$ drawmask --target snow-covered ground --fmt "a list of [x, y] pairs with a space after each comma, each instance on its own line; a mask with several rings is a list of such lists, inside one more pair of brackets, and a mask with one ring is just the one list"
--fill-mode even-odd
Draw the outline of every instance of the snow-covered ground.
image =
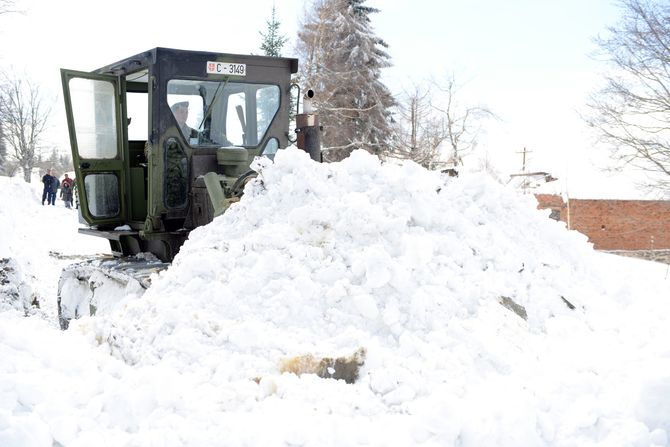
[[[42, 207], [38, 187], [0, 177], [0, 186], [7, 193], [0, 209], [0, 257], [12, 260], [11, 282], [0, 285], [0, 447], [101, 446], [667, 446], [670, 432], [670, 315], [668, 267], [663, 265], [594, 252], [583, 235], [569, 231], [536, 209], [534, 200], [471, 173], [450, 179], [411, 164], [383, 165], [374, 157], [359, 151], [340, 164], [318, 165], [296, 149], [279, 152], [275, 163], [259, 162], [260, 179], [248, 186], [242, 201], [208, 226], [195, 230], [172, 265], [142, 298], [129, 297], [111, 315], [80, 319], [64, 332], [57, 330], [55, 297], [59, 270], [70, 261], [50, 256], [50, 251], [74, 257], [107, 251], [106, 241], [77, 234], [77, 213], [61, 206]], [[364, 347], [367, 356], [356, 383], [279, 372], [280, 362], [296, 355], [347, 356]], [[25, 313], [22, 301], [38, 298], [42, 308]]]

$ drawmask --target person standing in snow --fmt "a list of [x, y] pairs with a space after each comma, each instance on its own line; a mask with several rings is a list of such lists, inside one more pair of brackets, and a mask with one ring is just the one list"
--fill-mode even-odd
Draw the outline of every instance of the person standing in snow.
[[48, 169], [46, 174], [42, 177], [42, 181], [44, 185], [42, 199], [42, 204], [43, 206], [46, 199], [48, 204], [55, 205], [56, 194], [59, 184], [59, 180], [52, 175], [53, 169]]
[[71, 208], [73, 201], [73, 191], [74, 181], [67, 173], [64, 174], [64, 178], [61, 183], [61, 192], [60, 197], [65, 203], [66, 208]]
[[[66, 177], [61, 183], [61, 190], [60, 197], [64, 202], [66, 208], [70, 209], [72, 206], [73, 197], [72, 180], [68, 178], [66, 173]], [[65, 180], [71, 180], [68, 182]]]
[[66, 173], [64, 175], [64, 179], [62, 180], [61, 185], [67, 183], [71, 189], [73, 187], [74, 179], [68, 177], [70, 176]]

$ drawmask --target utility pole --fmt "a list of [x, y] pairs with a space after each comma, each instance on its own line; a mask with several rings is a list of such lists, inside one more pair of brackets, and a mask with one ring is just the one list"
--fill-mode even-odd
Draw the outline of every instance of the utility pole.
[[[522, 152], [516, 152], [523, 154], [522, 163], [522, 169], [521, 173], [524, 174], [526, 173], [526, 155], [532, 151], [528, 151], [526, 147], [524, 147]], [[525, 195], [529, 186], [528, 181], [528, 179], [525, 175], [524, 178], [522, 185], [522, 189], [524, 192]]]
[[526, 154], [530, 152], [531, 151], [528, 151], [526, 147], [524, 147], [522, 152], [516, 152], [519, 153], [523, 154], [522, 169], [522, 173], [525, 173], [526, 167]]
[[527, 162], [527, 154], [531, 152], [524, 147], [522, 152], [516, 152], [523, 155], [522, 162], [522, 169], [520, 173], [510, 175], [510, 181], [517, 177], [523, 177], [521, 184], [517, 187], [523, 190], [523, 194], [527, 194], [529, 190], [536, 188], [542, 182], [546, 183], [558, 180], [547, 172], [541, 171], [535, 171], [527, 172], [526, 166]]

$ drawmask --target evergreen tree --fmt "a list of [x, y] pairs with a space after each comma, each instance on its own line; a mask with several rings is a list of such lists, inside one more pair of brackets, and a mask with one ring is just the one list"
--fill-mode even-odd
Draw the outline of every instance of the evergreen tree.
[[261, 45], [261, 49], [266, 56], [280, 57], [282, 49], [287, 40], [284, 36], [281, 36], [279, 31], [280, 23], [276, 19], [276, 12], [275, 7], [273, 4], [271, 20], [266, 22], [267, 24], [267, 33], [260, 32], [263, 39]]
[[56, 175], [61, 175], [66, 172], [74, 170], [70, 155], [62, 152], [55, 147], [52, 147], [48, 157], [43, 158], [41, 153], [36, 164], [42, 171], [50, 168], [54, 169]]
[[390, 66], [390, 57], [386, 52], [387, 44], [374, 34], [369, 15], [380, 11], [375, 8], [364, 6], [365, 0], [316, 0], [312, 13], [306, 18], [299, 36], [299, 49], [303, 61], [301, 76], [304, 83], [316, 91], [315, 104], [321, 117], [320, 121], [324, 128], [323, 139], [325, 160], [334, 161], [345, 159], [354, 149], [361, 148], [373, 153], [382, 154], [391, 144], [393, 132], [391, 126], [392, 121], [390, 108], [394, 106], [395, 102], [389, 90], [381, 81], [381, 70]]

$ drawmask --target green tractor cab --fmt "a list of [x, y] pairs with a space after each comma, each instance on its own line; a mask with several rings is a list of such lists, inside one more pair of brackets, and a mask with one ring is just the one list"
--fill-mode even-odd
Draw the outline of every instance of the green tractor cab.
[[[90, 226], [79, 231], [108, 239], [115, 258], [123, 258], [151, 253], [162, 266], [171, 262], [192, 229], [210, 222], [242, 194], [245, 183], [256, 174], [249, 167], [255, 156], [273, 157], [275, 153], [289, 145], [289, 125], [291, 114], [291, 76], [298, 71], [298, 59], [191, 51], [163, 48], [155, 48], [90, 72], [60, 70], [82, 219]], [[79, 301], [75, 307], [61, 294], [69, 287], [59, 285], [59, 304], [62, 320], [78, 316], [81, 312]], [[80, 265], [76, 275], [64, 275], [82, 282], [91, 273]], [[315, 160], [321, 159], [318, 147], [305, 148]], [[314, 134], [313, 129], [303, 126], [299, 140]], [[318, 122], [298, 115], [298, 124]]]

